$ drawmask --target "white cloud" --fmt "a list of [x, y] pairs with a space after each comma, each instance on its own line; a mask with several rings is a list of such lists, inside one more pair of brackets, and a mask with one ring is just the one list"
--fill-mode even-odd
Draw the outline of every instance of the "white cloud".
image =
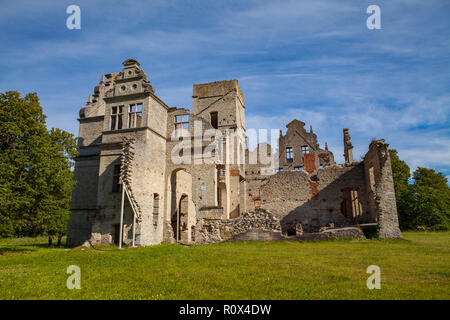
[[[344, 107], [337, 110], [330, 107], [316, 111], [313, 105], [310, 110], [304, 108], [288, 109], [277, 115], [260, 115], [253, 113], [247, 114], [247, 127], [260, 128], [277, 128], [284, 129], [285, 125], [295, 118], [306, 123], [306, 130], [312, 125], [322, 147], [326, 140], [330, 149], [334, 154], [337, 161], [343, 162], [342, 127], [348, 127], [355, 147], [355, 159], [358, 159], [367, 152], [368, 146], [372, 138], [380, 139], [385, 138], [390, 147], [398, 150], [400, 158], [406, 161], [413, 170], [418, 166], [444, 169], [450, 167], [450, 148], [449, 129], [441, 129], [431, 126], [448, 122], [448, 117], [444, 119], [427, 115], [441, 112], [440, 98], [436, 101], [426, 101], [427, 108], [418, 107], [414, 105], [408, 107], [404, 110], [394, 110], [381, 106], [359, 106], [358, 109], [353, 106]], [[418, 129], [414, 127], [422, 119], [426, 119], [426, 124], [432, 127], [425, 129]], [[404, 119], [402, 115], [406, 113], [408, 117]], [[415, 118], [409, 118], [415, 112]]]
[[[0, 55], [5, 76], [0, 79], [0, 88], [39, 92], [49, 123], [77, 133], [76, 117], [101, 73], [119, 71], [122, 60], [131, 56], [138, 59], [161, 97], [171, 106], [190, 107], [193, 83], [238, 78], [246, 100], [247, 128], [283, 128], [294, 118], [304, 121], [308, 130], [312, 124], [322, 146], [326, 140], [337, 160], [342, 161], [342, 127], [349, 127], [355, 147], [356, 156], [364, 154], [372, 137], [385, 138], [411, 166], [423, 165], [449, 169], [449, 132], [443, 128], [449, 128], [450, 96], [448, 91], [450, 39], [448, 35], [447, 2], [434, 0], [427, 1], [415, 0], [382, 1], [382, 31], [368, 31], [365, 26], [367, 2], [344, 1], [273, 1], [189, 2], [160, 0], [151, 2], [131, 0], [112, 6], [106, 2], [80, 1], [82, 12], [82, 30], [78, 33], [65, 31], [65, 4], [52, 1], [33, 2], [19, 9], [17, 2], [5, 2], [0, 13], [0, 31], [5, 39], [12, 32], [24, 37], [1, 48]], [[83, 66], [77, 70], [73, 65]]]

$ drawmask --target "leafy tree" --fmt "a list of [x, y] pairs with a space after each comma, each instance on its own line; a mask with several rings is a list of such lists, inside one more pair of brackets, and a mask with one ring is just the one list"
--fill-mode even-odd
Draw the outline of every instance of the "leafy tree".
[[408, 183], [410, 175], [408, 165], [403, 161], [399, 159], [398, 154], [396, 150], [390, 150], [391, 161], [398, 211], [400, 228], [404, 230], [407, 229], [415, 229], [448, 230], [450, 227], [450, 190], [448, 186], [446, 177], [441, 173], [436, 173], [435, 170], [419, 167], [413, 172], [413, 183]]
[[448, 181], [446, 177], [441, 173], [436, 173], [435, 170], [421, 167], [418, 167], [416, 171], [413, 172], [413, 178], [416, 184], [433, 188], [433, 189], [446, 190], [448, 191]]
[[405, 224], [409, 229], [414, 229], [425, 230], [429, 229], [434, 230], [448, 230], [450, 226], [449, 198], [445, 196], [441, 190], [420, 185], [416, 183], [410, 186], [408, 197], [411, 200], [410, 205], [410, 214], [408, 219]]
[[13, 236], [65, 233], [68, 216], [73, 182], [72, 163], [71, 159], [77, 155], [76, 141], [71, 134], [59, 129], [47, 130], [44, 115], [38, 97], [35, 93], [31, 93], [22, 98], [18, 92], [10, 91], [0, 94], [0, 237]]
[[447, 178], [441, 173], [436, 173], [435, 170], [419, 167], [413, 173], [414, 184], [409, 187], [408, 199], [410, 200], [410, 215], [409, 226], [413, 228], [439, 230], [448, 230], [450, 227], [450, 189], [447, 184]]
[[389, 151], [391, 162], [392, 171], [394, 180], [394, 185], [396, 194], [400, 195], [405, 192], [408, 187], [408, 183], [410, 176], [410, 169], [408, 165], [403, 161], [399, 159], [397, 150], [391, 148]]

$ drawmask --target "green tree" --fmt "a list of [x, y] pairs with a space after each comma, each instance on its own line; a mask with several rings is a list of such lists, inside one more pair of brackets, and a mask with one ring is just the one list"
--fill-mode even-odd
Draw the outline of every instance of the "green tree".
[[399, 159], [397, 150], [393, 149], [390, 149], [389, 152], [391, 160], [391, 164], [394, 181], [394, 184], [396, 195], [404, 193], [408, 187], [408, 183], [410, 176], [410, 169], [408, 165], [403, 161]]
[[0, 236], [15, 235], [19, 236], [45, 234], [65, 233], [69, 210], [73, 182], [72, 163], [71, 159], [77, 155], [77, 151], [75, 139], [70, 133], [57, 129], [47, 130], [44, 115], [38, 97], [35, 93], [31, 93], [22, 98], [18, 92], [11, 91], [0, 94], [0, 225]]
[[393, 149], [388, 151], [390, 152], [391, 161], [400, 227], [402, 230], [415, 229], [448, 230], [450, 227], [450, 195], [446, 177], [441, 173], [436, 173], [435, 170], [419, 167], [413, 172], [413, 183], [409, 183], [410, 173], [410, 168], [405, 162], [399, 159], [397, 151]]
[[448, 181], [446, 177], [441, 173], [436, 173], [435, 170], [421, 167], [418, 167], [416, 171], [413, 172], [413, 178], [416, 184], [423, 186], [429, 187], [435, 189], [444, 190], [448, 190]]
[[441, 173], [436, 173], [435, 170], [419, 167], [413, 173], [414, 184], [409, 187], [408, 198], [410, 202], [409, 206], [410, 216], [408, 223], [409, 227], [413, 228], [439, 230], [448, 230], [450, 227], [450, 189], [447, 183], [447, 178]]

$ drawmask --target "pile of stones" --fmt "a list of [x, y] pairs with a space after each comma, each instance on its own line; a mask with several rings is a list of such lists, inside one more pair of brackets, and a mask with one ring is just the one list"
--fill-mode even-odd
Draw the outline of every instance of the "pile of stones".
[[229, 240], [235, 236], [246, 232], [250, 230], [255, 229], [281, 233], [281, 225], [279, 219], [265, 209], [256, 209], [255, 211], [246, 213], [239, 217], [238, 218], [222, 220], [216, 219], [204, 219], [202, 228], [199, 228], [196, 235], [197, 243], [212, 243]]
[[224, 220], [223, 224], [228, 226], [232, 226], [234, 230], [234, 235], [246, 232], [252, 229], [260, 229], [270, 231], [276, 231], [281, 232], [281, 227], [279, 219], [271, 213], [264, 209], [256, 209], [255, 211], [246, 213], [239, 217], [234, 219]]

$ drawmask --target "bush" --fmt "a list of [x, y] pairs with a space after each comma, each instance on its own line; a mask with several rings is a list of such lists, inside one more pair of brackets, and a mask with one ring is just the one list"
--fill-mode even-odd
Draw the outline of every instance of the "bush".
[[380, 235], [379, 234], [379, 228], [377, 227], [375, 228], [363, 228], [362, 230], [364, 234], [364, 236], [368, 239], [379, 239]]
[[14, 235], [14, 229], [12, 221], [8, 218], [1, 215], [0, 216], [0, 238], [6, 238], [13, 237]]

